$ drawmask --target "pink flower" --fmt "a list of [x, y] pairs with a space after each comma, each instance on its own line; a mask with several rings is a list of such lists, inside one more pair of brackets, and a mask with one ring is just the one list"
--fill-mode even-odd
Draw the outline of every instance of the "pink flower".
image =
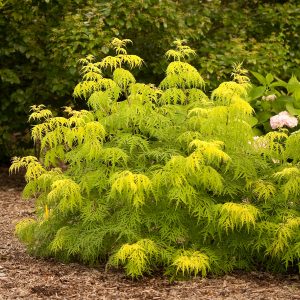
[[281, 128], [281, 127], [286, 126], [290, 128], [296, 127], [298, 124], [298, 120], [297, 118], [290, 115], [287, 111], [282, 111], [284, 112], [281, 112], [277, 115], [274, 116], [270, 118], [270, 124], [273, 130], [274, 129]]

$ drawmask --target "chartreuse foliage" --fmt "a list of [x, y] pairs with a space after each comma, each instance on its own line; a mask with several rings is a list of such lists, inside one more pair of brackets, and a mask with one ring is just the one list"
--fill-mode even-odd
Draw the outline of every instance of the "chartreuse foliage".
[[138, 83], [130, 70], [144, 65], [141, 58], [127, 53], [125, 46], [130, 41], [114, 39], [112, 44], [116, 51], [116, 56], [109, 56], [96, 63], [92, 55], [81, 60], [83, 80], [75, 87], [74, 96], [85, 99], [90, 109], [77, 111], [66, 106], [64, 116], [55, 116], [43, 106], [33, 106], [30, 121], [41, 121], [32, 128], [32, 137], [40, 146], [40, 160], [34, 157], [14, 158], [11, 171], [25, 167], [27, 184], [24, 190], [24, 198], [36, 198], [36, 218], [22, 220], [16, 227], [17, 235], [34, 255], [51, 256], [66, 260], [77, 260], [93, 264], [99, 261], [108, 262], [108, 266], [123, 266], [128, 276], [137, 277], [162, 267], [171, 276], [205, 275], [209, 272], [216, 273], [231, 271], [236, 268], [249, 269], [261, 264], [272, 270], [283, 269], [299, 262], [300, 254], [300, 221], [299, 200], [300, 194], [299, 133], [295, 132], [291, 135], [286, 131], [271, 132], [254, 141], [251, 125], [253, 110], [246, 100], [249, 87], [249, 81], [246, 73], [239, 65], [235, 68], [232, 81], [222, 83], [209, 96], [204, 91], [205, 83], [200, 73], [185, 60], [195, 52], [182, 42], [176, 39], [173, 49], [166, 54], [171, 61], [166, 71], [166, 75], [158, 87], [151, 84]]

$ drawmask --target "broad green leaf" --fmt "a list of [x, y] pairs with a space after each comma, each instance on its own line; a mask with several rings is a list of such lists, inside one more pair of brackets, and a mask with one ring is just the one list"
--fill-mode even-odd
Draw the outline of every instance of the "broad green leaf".
[[293, 94], [294, 97], [296, 101], [300, 100], [300, 83], [295, 89], [294, 93]]
[[266, 80], [263, 75], [262, 75], [257, 72], [251, 71], [252, 74], [261, 84], [265, 86], [267, 84]]
[[296, 109], [300, 109], [300, 98], [299, 100], [295, 101], [297, 100], [293, 101], [293, 104]]
[[248, 118], [250, 119], [248, 121], [249, 125], [251, 125], [251, 127], [253, 127], [258, 123], [258, 119], [256, 117], [252, 116]]
[[294, 93], [297, 88], [299, 88], [300, 83], [299, 82], [296, 76], [292, 76], [288, 82], [287, 87], [288, 93]]
[[268, 73], [266, 77], [266, 81], [267, 85], [270, 85], [273, 80], [274, 80], [274, 76], [270, 73]]
[[248, 95], [252, 101], [253, 100], [259, 98], [263, 96], [266, 89], [265, 86], [260, 86], [256, 87], [253, 87], [248, 94]]
[[262, 101], [261, 103], [261, 107], [262, 107], [264, 111], [268, 111], [271, 110], [272, 104], [271, 103], [266, 101]]
[[285, 87], [286, 89], [287, 83], [285, 81], [275, 78], [277, 79], [277, 81], [273, 82], [268, 86], [272, 87]]
[[291, 96], [287, 96], [283, 95], [279, 97], [278, 97], [275, 102], [286, 102], [284, 103], [290, 102], [294, 102], [294, 98]]
[[262, 131], [255, 127], [253, 128], [252, 129], [254, 136], [260, 136], [264, 133]]
[[268, 111], [264, 111], [257, 113], [257, 115], [256, 116], [259, 122], [262, 123], [270, 119], [271, 116], [272, 118], [272, 113], [271, 113]]
[[284, 96], [280, 96], [282, 97], [278, 97], [273, 103], [272, 101], [272, 111], [276, 113], [276, 114], [282, 111], [284, 111], [287, 103], [291, 103], [293, 100], [293, 98], [292, 97]]
[[298, 116], [300, 115], [300, 109], [296, 109], [293, 104], [289, 103], [287, 105], [286, 103], [286, 108], [287, 110], [291, 115]]

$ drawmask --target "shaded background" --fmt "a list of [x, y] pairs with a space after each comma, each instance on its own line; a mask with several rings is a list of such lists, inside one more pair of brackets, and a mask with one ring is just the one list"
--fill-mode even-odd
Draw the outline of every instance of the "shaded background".
[[162, 77], [167, 64], [164, 54], [170, 47], [171, 42], [176, 38], [187, 39], [189, 45], [198, 51], [192, 63], [202, 74], [208, 84], [207, 90], [214, 88], [220, 80], [229, 79], [233, 63], [243, 61], [245, 68], [264, 74], [270, 72], [284, 80], [294, 74], [300, 76], [300, 50], [299, 46], [300, 18], [300, 5], [298, 0], [284, 1], [238, 0], [233, 1], [205, 0], [67, 0], [0, 0], [0, 163], [8, 163], [11, 156], [30, 153], [30, 125], [26, 122], [30, 105], [43, 103], [55, 110], [61, 106], [70, 105], [81, 108], [84, 104], [72, 97], [73, 86], [80, 79], [76, 60], [88, 54], [94, 54], [98, 60], [111, 52], [109, 44], [113, 37], [133, 39], [133, 44], [128, 51], [141, 56], [145, 61], [145, 66], [140, 70], [134, 71], [138, 81], [158, 83]]

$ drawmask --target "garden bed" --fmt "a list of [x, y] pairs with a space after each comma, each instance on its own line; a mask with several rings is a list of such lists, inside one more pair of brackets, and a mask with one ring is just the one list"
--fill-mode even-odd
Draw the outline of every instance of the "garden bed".
[[118, 299], [246, 299], [300, 299], [300, 279], [298, 275], [283, 276], [260, 272], [253, 272], [249, 273], [239, 272], [220, 277], [197, 278], [189, 281], [183, 281], [170, 283], [167, 278], [157, 275], [153, 277], [146, 277], [139, 281], [133, 281], [125, 277], [123, 272], [110, 270], [106, 272], [104, 266], [91, 268], [74, 263], [68, 265], [49, 260], [37, 259], [28, 255], [24, 247], [14, 236], [14, 226], [17, 221], [25, 217], [31, 216], [34, 211], [33, 202], [21, 200], [21, 193], [24, 182], [21, 176], [8, 176], [7, 169], [1, 168], [0, 173], [0, 226], [1, 230], [0, 237], [0, 299]]

